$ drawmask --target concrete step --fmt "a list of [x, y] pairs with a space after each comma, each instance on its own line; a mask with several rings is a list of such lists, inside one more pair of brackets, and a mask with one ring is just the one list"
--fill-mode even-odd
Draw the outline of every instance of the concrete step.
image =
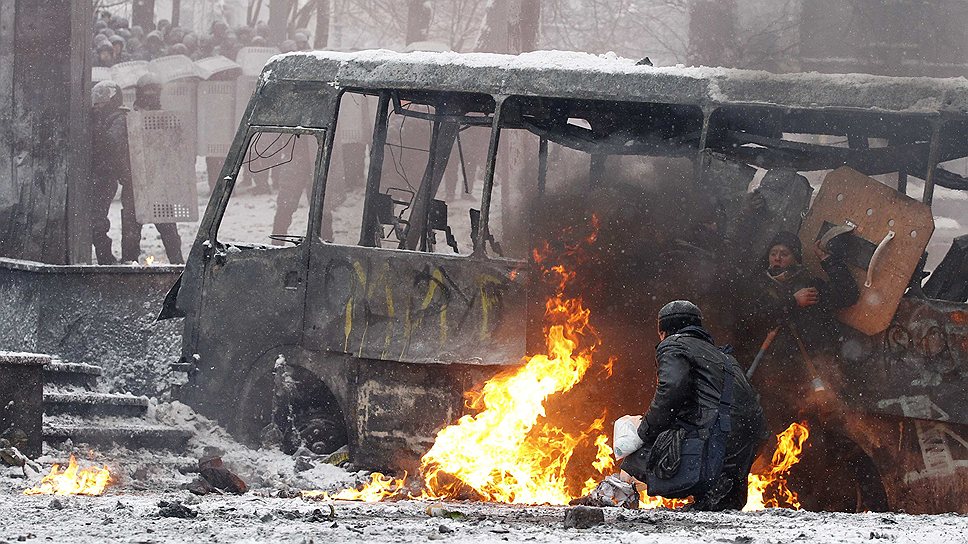
[[64, 362], [58, 359], [54, 359], [44, 367], [44, 382], [55, 387], [62, 386], [77, 387], [87, 389], [93, 389], [102, 373], [101, 367], [82, 363], [72, 363]]
[[112, 423], [101, 424], [94, 422], [68, 423], [45, 421], [43, 429], [44, 440], [50, 443], [58, 443], [69, 439], [76, 444], [83, 443], [100, 446], [109, 446], [113, 444], [131, 448], [182, 450], [193, 434], [188, 430], [159, 425]]
[[146, 414], [149, 400], [145, 397], [121, 394], [94, 393], [84, 391], [80, 392], [60, 393], [44, 393], [44, 410], [45, 416], [67, 414], [79, 416], [102, 416], [141, 417]]

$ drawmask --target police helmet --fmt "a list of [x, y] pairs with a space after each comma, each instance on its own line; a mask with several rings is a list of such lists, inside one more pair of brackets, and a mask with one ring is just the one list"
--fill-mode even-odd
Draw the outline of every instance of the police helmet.
[[92, 89], [91, 95], [92, 99], [92, 106], [96, 107], [113, 106], [120, 107], [123, 102], [122, 90], [118, 84], [111, 80], [106, 80], [96, 83]]

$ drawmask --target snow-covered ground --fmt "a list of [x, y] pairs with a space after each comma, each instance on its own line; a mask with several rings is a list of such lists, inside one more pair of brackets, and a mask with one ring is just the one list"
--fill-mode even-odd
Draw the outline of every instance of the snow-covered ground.
[[[11, 542], [20, 540], [83, 543], [122, 542], [147, 543], [182, 542], [384, 542], [403, 543], [439, 540], [454, 542], [563, 542], [677, 543], [826, 542], [859, 543], [869, 541], [935, 543], [964, 542], [968, 537], [968, 517], [954, 515], [916, 516], [901, 514], [836, 514], [775, 510], [752, 513], [692, 513], [605, 508], [605, 524], [586, 529], [564, 529], [564, 507], [532, 507], [466, 503], [450, 503], [443, 506], [453, 516], [436, 518], [428, 515], [429, 502], [411, 501], [370, 504], [346, 502], [320, 503], [297, 498], [274, 498], [259, 490], [240, 496], [214, 496], [196, 497], [184, 492], [143, 492], [117, 488], [100, 497], [52, 498], [48, 496], [22, 496], [12, 490], [0, 502], [0, 540]], [[193, 519], [184, 519], [159, 516], [161, 501], [179, 501], [198, 515]]]
[[[21, 468], [0, 467], [0, 543], [24, 541], [85, 543], [250, 542], [306, 543], [311, 542], [382, 542], [405, 543], [438, 540], [453, 542], [596, 542], [649, 543], [724, 542], [728, 543], [825, 542], [857, 543], [870, 541], [917, 542], [921, 544], [968, 542], [968, 515], [917, 516], [893, 513], [840, 514], [771, 510], [759, 512], [697, 513], [662, 510], [605, 509], [605, 523], [588, 529], [564, 529], [565, 507], [517, 506], [463, 502], [438, 503], [412, 500], [378, 503], [309, 500], [293, 496], [297, 490], [340, 490], [367, 479], [366, 473], [353, 473], [315, 458], [296, 459], [271, 448], [253, 450], [232, 440], [221, 428], [182, 404], [151, 402], [147, 421], [189, 428], [195, 433], [185, 452], [171, 453], [118, 448], [97, 450], [81, 444], [47, 449], [39, 460], [45, 473], [54, 462], [63, 462], [73, 451], [83, 467], [107, 464], [115, 480], [103, 497], [25, 496], [21, 492], [35, 483], [42, 474], [25, 475]], [[198, 456], [211, 447], [220, 449], [225, 466], [247, 481], [251, 490], [242, 496], [214, 494], [198, 497], [183, 489], [196, 475], [192, 470]], [[162, 507], [172, 503], [183, 505], [191, 517], [165, 517]]]

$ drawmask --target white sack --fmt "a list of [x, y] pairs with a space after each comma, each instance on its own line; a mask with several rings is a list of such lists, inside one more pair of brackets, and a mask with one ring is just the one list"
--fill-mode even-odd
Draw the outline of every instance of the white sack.
[[613, 448], [615, 459], [620, 460], [642, 447], [644, 443], [636, 432], [641, 422], [642, 416], [636, 415], [626, 415], [621, 417], [614, 422], [613, 433]]

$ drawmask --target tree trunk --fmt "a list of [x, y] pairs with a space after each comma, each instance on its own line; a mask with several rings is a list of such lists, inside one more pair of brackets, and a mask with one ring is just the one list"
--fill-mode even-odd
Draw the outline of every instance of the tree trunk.
[[269, 18], [268, 22], [269, 34], [267, 41], [271, 44], [279, 44], [287, 39], [287, 34], [288, 18], [290, 10], [290, 4], [289, 0], [269, 0]]
[[0, 134], [0, 255], [51, 263], [91, 262], [91, 229], [88, 209], [90, 84], [92, 3], [63, 0], [18, 0], [0, 3], [0, 124]]
[[735, 49], [735, 45], [737, 37], [737, 11], [736, 0], [696, 0], [690, 5], [689, 40], [689, 59], [691, 64], [710, 66], [731, 66], [734, 60], [732, 53]]
[[517, 24], [517, 39], [512, 41], [516, 43], [518, 52], [525, 52], [536, 50], [539, 34], [540, 24], [541, 0], [520, 0], [521, 2]]
[[173, 27], [179, 25], [180, 17], [180, 0], [172, 0], [172, 6], [171, 23]]
[[481, 52], [504, 53], [509, 52], [508, 41], [508, 16], [510, 7], [521, 0], [490, 0], [485, 14], [475, 50]]
[[137, 25], [143, 27], [145, 34], [155, 29], [154, 18], [155, 0], [134, 0], [132, 8], [132, 19], [130, 24], [133, 26]]
[[431, 20], [432, 12], [429, 2], [425, 0], [408, 0], [408, 6], [407, 23], [405, 40], [407, 44], [424, 41], [428, 39], [429, 28]]
[[315, 49], [327, 49], [329, 38], [330, 14], [330, 0], [316, 0], [316, 23], [314, 35], [314, 45]]

